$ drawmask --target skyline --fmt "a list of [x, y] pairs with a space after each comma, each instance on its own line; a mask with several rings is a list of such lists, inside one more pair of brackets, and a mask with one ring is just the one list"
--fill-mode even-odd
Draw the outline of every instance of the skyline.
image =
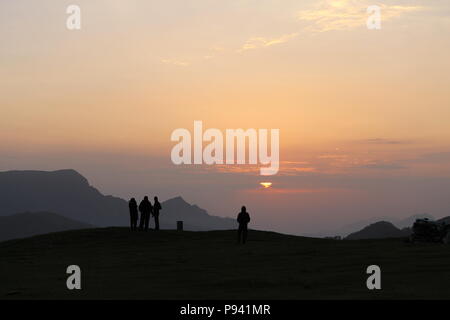
[[[156, 194], [163, 200], [180, 195], [215, 215], [234, 216], [243, 203], [247, 206], [257, 227], [296, 234], [336, 226], [376, 216], [404, 217], [425, 212], [440, 217], [449, 214], [448, 192], [450, 185], [450, 93], [447, 88], [450, 81], [450, 4], [437, 1], [286, 1], [282, 7], [274, 1], [228, 1], [222, 4], [203, 1], [76, 1], [82, 11], [82, 30], [68, 31], [65, 25], [67, 1], [31, 3], [20, 0], [0, 3], [0, 70], [0, 102], [2, 113], [0, 120], [0, 170], [53, 170], [71, 168], [80, 172], [100, 191], [125, 198]], [[179, 127], [191, 129], [194, 120], [201, 120], [206, 128], [217, 128], [223, 132], [228, 128], [280, 128], [280, 166], [278, 174], [269, 178], [259, 176], [259, 166], [174, 166], [170, 160], [171, 132]], [[382, 26], [381, 30], [368, 30], [366, 8], [374, 3], [382, 6]], [[262, 188], [261, 182], [272, 182], [271, 188]]]

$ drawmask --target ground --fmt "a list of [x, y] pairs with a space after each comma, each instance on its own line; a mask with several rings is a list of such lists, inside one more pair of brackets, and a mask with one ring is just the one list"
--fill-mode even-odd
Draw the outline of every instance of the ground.
[[[250, 231], [249, 241], [245, 246], [236, 245], [236, 231], [187, 232], [167, 231], [131, 232], [126, 228], [106, 228], [61, 232], [0, 243], [0, 299], [231, 299], [436, 299], [450, 299], [450, 246], [439, 244], [410, 244], [401, 239], [343, 241], [290, 236], [270, 232]], [[70, 265], [79, 265], [82, 273], [82, 290], [69, 291], [66, 286], [66, 268]], [[381, 266], [381, 290], [368, 290], [366, 286], [366, 267], [374, 264]]]

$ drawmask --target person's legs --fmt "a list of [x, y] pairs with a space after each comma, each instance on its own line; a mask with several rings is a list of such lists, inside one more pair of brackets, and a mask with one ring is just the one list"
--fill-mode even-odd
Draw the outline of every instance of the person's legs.
[[155, 230], [159, 230], [159, 215], [157, 214], [154, 216], [155, 220]]
[[247, 226], [244, 227], [242, 233], [243, 231], [243, 244], [244, 244], [246, 243], [248, 231]]
[[139, 229], [143, 230], [142, 229], [144, 228], [145, 218], [145, 213], [141, 212], [140, 219]]
[[148, 215], [147, 224], [147, 229], [150, 228], [150, 220], [152, 217], [152, 215], [149, 211]]
[[145, 230], [148, 230], [149, 224], [149, 218], [150, 214], [148, 213], [146, 213], [145, 222]]
[[242, 227], [240, 226], [239, 225], [238, 232], [238, 240], [237, 238], [238, 245], [240, 243], [242, 231]]

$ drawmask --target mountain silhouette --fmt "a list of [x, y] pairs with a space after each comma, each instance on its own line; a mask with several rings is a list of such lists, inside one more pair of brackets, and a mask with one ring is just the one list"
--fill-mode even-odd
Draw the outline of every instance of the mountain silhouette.
[[447, 216], [442, 218], [436, 221], [439, 223], [450, 224], [450, 216]]
[[0, 215], [8, 215], [26, 211], [35, 212], [39, 211], [56, 212], [66, 217], [99, 226], [116, 225], [125, 225], [128, 220], [128, 206], [124, 200], [116, 197], [103, 195], [88, 183], [87, 179], [74, 170], [60, 170], [58, 171], [16, 171], [0, 172]]
[[[67, 218], [102, 227], [107, 226], [127, 226], [129, 222], [128, 202], [123, 199], [114, 196], [104, 195], [95, 188], [89, 184], [88, 180], [75, 170], [70, 169], [55, 171], [14, 171], [0, 172], [0, 216], [10, 215], [22, 212], [55, 212]], [[184, 230], [201, 231], [219, 229], [232, 229], [236, 227], [236, 223], [234, 219], [218, 217], [210, 215], [203, 209], [187, 203], [181, 196], [162, 202], [161, 221], [161, 227], [165, 229], [174, 229], [178, 220], [184, 221]]]
[[368, 219], [356, 221], [349, 224], [344, 225], [338, 228], [312, 233], [305, 233], [304, 236], [317, 237], [329, 237], [338, 236], [345, 237], [362, 229], [367, 226], [381, 221], [385, 221], [389, 222], [399, 229], [411, 228], [416, 219], [420, 219], [427, 218], [431, 220], [436, 220], [431, 214], [423, 213], [425, 214], [417, 214], [401, 219], [392, 217], [384, 216], [373, 217]]
[[412, 226], [417, 219], [422, 219], [426, 218], [430, 220], [435, 220], [435, 217], [429, 214], [425, 213], [421, 214], [419, 214], [413, 215], [404, 219], [395, 221], [393, 223], [399, 228], [401, 228], [412, 227]]
[[410, 232], [410, 228], [400, 229], [395, 226], [391, 223], [386, 221], [379, 221], [368, 226], [359, 231], [350, 234], [344, 239], [349, 240], [371, 239], [392, 238], [398, 238], [405, 237], [409, 236]]
[[35, 213], [26, 212], [8, 216], [0, 217], [0, 241], [3, 241], [16, 238], [22, 238], [36, 235], [69, 230], [93, 228], [94, 226], [67, 218], [57, 214], [48, 212], [33, 212]]
[[179, 196], [168, 200], [162, 203], [163, 210], [162, 211], [162, 216], [164, 220], [174, 224], [177, 220], [182, 220], [186, 222], [185, 229], [188, 230], [204, 230], [213, 229], [217, 230], [226, 229], [232, 229], [236, 228], [236, 221], [233, 219], [214, 216], [209, 215], [207, 211], [201, 208], [196, 205], [192, 205], [186, 202], [183, 198]]

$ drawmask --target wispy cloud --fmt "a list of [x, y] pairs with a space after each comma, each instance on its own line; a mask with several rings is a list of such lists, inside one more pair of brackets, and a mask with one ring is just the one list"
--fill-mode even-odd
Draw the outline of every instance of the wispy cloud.
[[172, 59], [161, 59], [161, 62], [165, 64], [169, 64], [172, 65], [185, 67], [190, 65], [190, 63], [186, 61], [182, 60]]
[[278, 195], [291, 195], [302, 194], [325, 193], [349, 192], [353, 191], [352, 190], [344, 188], [296, 188], [280, 187], [274, 186], [270, 188], [264, 188], [246, 189], [242, 191], [244, 192], [254, 194], [259, 194], [263, 196], [269, 195], [269, 194], [273, 195], [277, 194]]
[[[280, 176], [286, 176], [299, 175], [299, 174], [316, 172], [316, 169], [307, 162], [301, 161], [280, 161], [280, 169], [277, 175]], [[206, 169], [222, 173], [233, 173], [253, 175], [259, 175], [259, 171], [261, 167], [266, 167], [263, 165], [253, 165], [247, 164], [245, 165], [223, 165], [207, 166]]]
[[[298, 12], [298, 18], [303, 21], [311, 22], [313, 24], [307, 28], [312, 31], [321, 32], [335, 30], [348, 30], [366, 26], [366, 21], [368, 17], [367, 8], [375, 3], [370, 1], [352, 0], [318, 0], [311, 8]], [[424, 6], [414, 6], [392, 5], [378, 4], [381, 9], [381, 20], [382, 22], [413, 12], [423, 10]]]
[[261, 48], [268, 47], [285, 43], [298, 36], [298, 33], [289, 33], [291, 34], [286, 34], [278, 37], [276, 38], [258, 37], [254, 37], [247, 40], [237, 51], [238, 52], [243, 52], [249, 50]]
[[406, 166], [396, 163], [388, 163], [384, 162], [384, 163], [373, 162], [368, 164], [357, 167], [355, 168], [366, 169], [385, 170], [392, 170], [403, 169], [407, 168]]
[[446, 152], [431, 153], [427, 153], [419, 156], [417, 159], [412, 160], [412, 162], [434, 163], [450, 163], [450, 152], [446, 151]]
[[372, 139], [367, 139], [360, 141], [363, 143], [381, 145], [394, 145], [407, 144], [411, 143], [411, 141], [401, 140], [390, 139], [382, 138], [370, 138]]

